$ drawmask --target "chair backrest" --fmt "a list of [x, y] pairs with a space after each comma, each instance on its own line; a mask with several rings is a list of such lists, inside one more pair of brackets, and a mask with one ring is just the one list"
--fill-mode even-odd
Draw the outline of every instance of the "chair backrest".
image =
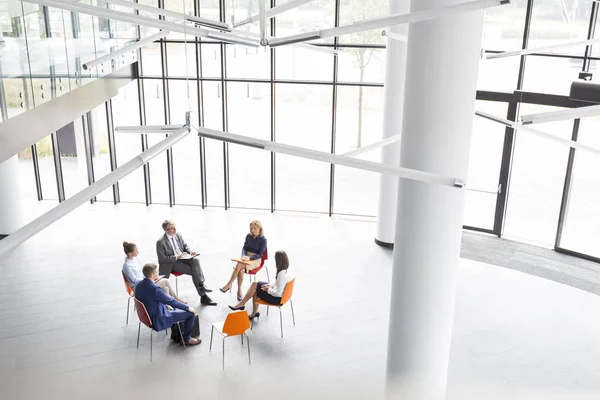
[[131, 287], [129, 282], [126, 277], [124, 273], [122, 271], [122, 274], [125, 286], [127, 292], [130, 296], [133, 294], [133, 290]]
[[223, 333], [232, 336], [242, 334], [246, 332], [250, 327], [250, 321], [246, 312], [241, 310], [237, 311], [228, 314], [223, 326]]
[[285, 287], [284, 290], [280, 304], [283, 305], [289, 301], [292, 295], [296, 278], [294, 278], [288, 282]]
[[143, 303], [136, 298], [134, 296], [136, 310], [139, 320], [148, 327], [152, 329], [152, 323], [145, 307]]
[[266, 249], [261, 258], [261, 262], [259, 266], [252, 270], [248, 271], [249, 274], [254, 275], [261, 270], [262, 267], [264, 266], [265, 262], [268, 258], [268, 252]]

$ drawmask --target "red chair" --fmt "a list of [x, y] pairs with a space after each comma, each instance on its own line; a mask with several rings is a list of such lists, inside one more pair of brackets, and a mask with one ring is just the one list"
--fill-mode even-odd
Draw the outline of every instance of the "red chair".
[[[268, 250], [265, 249], [265, 251], [262, 256], [261, 259], [261, 264], [256, 268], [252, 270], [246, 272], [246, 274], [251, 275], [251, 281], [253, 276], [253, 281], [256, 281], [256, 275], [263, 267], [265, 263], [265, 262], [268, 258]], [[267, 275], [269, 281], [270, 279], [268, 271], [268, 268], [265, 268]]]
[[124, 273], [122, 273], [123, 278], [126, 290], [129, 296], [127, 304], [127, 311], [126, 326], [128, 323], [129, 314], [130, 304], [131, 298], [134, 297], [134, 292], [129, 283]]
[[[152, 323], [145, 307], [143, 303], [134, 297], [136, 309], [140, 321], [138, 327], [137, 348], [139, 348], [140, 332], [142, 322], [146, 326], [150, 329], [151, 336], [150, 343], [151, 343], [150, 350], [150, 358], [152, 362], [152, 348], [153, 342], [152, 338], [153, 338], [152, 332], [154, 329]], [[180, 336], [183, 337], [179, 324], [176, 324], [180, 332]], [[185, 349], [185, 343], [182, 341], [183, 345]], [[165, 334], [167, 333], [165, 328]]]
[[174, 277], [175, 275], [176, 285], [176, 292], [178, 297], [179, 297], [178, 288], [178, 280], [177, 278], [185, 274], [182, 273], [173, 271], [171, 273]]

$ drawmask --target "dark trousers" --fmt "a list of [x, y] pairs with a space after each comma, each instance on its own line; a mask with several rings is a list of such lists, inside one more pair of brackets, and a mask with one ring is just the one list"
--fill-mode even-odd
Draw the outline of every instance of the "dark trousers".
[[264, 291], [260, 288], [264, 285], [268, 283], [266, 282], [259, 281], [257, 284], [257, 291], [256, 291], [258, 298], [270, 304], [279, 305], [281, 304], [281, 297], [276, 297], [270, 294], [266, 291]]
[[177, 260], [173, 267], [173, 271], [181, 273], [187, 275], [191, 275], [194, 285], [196, 288], [198, 293], [201, 297], [206, 295], [204, 283], [205, 279], [198, 257], [194, 258], [185, 260]]
[[183, 339], [186, 343], [190, 340], [192, 331], [194, 326], [195, 314], [191, 313], [192, 312], [177, 309], [171, 312], [170, 320], [167, 324], [171, 326], [176, 323], [180, 321], [185, 321], [182, 334], [183, 335]]

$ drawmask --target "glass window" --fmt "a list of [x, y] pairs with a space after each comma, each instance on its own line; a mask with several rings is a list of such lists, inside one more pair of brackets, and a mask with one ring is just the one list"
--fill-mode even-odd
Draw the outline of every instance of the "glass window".
[[[95, 109], [91, 111], [92, 115], [93, 143], [93, 160], [95, 181], [97, 181], [111, 172], [110, 157], [110, 152], [108, 138], [108, 130], [106, 110], [106, 105], [103, 103]], [[112, 187], [105, 190], [96, 196], [97, 200], [106, 201], [113, 201], [113, 193]]]
[[165, 125], [164, 97], [163, 84], [162, 80], [156, 79], [143, 79], [144, 91], [144, 101], [146, 120], [146, 125]]
[[[466, 201], [464, 220], [464, 225], [488, 229], [493, 229], [499, 177], [505, 132], [505, 126], [479, 117], [475, 117], [471, 139], [471, 144], [468, 176], [466, 180], [467, 184]], [[506, 119], [508, 103], [481, 101], [476, 101], [476, 109]]]
[[520, 61], [520, 57], [506, 57], [508, 58], [503, 58], [484, 60], [485, 59], [480, 60], [477, 87], [478, 90], [480, 90], [507, 92], [511, 93], [517, 88], [518, 76]]
[[[152, 159], [149, 163], [150, 168], [152, 203], [157, 204], [169, 204], [169, 191], [168, 176], [167, 157], [167, 153], [165, 152]], [[157, 134], [148, 134], [148, 146], [149, 148], [165, 139], [167, 135]]]
[[227, 78], [234, 78], [265, 79], [270, 79], [270, 53], [269, 49], [265, 47], [253, 48], [245, 46], [226, 45], [227, 63]]
[[483, 30], [483, 48], [487, 50], [517, 50], [522, 48], [523, 37], [527, 4], [527, 0], [518, 0], [510, 3], [510, 4], [497, 7], [492, 7], [485, 10]]
[[[331, 144], [332, 109], [332, 86], [318, 85], [290, 84], [276, 84], [276, 141], [282, 143], [325, 152], [329, 152]], [[329, 180], [330, 164], [279, 154], [276, 158], [276, 209], [321, 212], [328, 212], [329, 196]]]
[[534, 56], [526, 56], [525, 71], [523, 85], [523, 90], [533, 92], [553, 94], [558, 94], [568, 96], [572, 82], [578, 79], [578, 74], [582, 69], [583, 61], [579, 59], [572, 59], [552, 57]]
[[208, 78], [221, 78], [221, 46], [218, 44], [201, 44], [201, 66], [200, 73], [201, 77]]
[[[64, 183], [65, 197], [69, 198], [81, 191], [89, 185], [86, 152], [84, 137], [83, 119], [87, 117], [85, 115], [74, 120], [73, 123], [67, 125], [58, 131], [58, 137], [60, 156]], [[50, 157], [49, 162], [54, 162]]]
[[[140, 126], [139, 103], [139, 99], [137, 85], [137, 81], [132, 81], [125, 86], [119, 89], [119, 94], [112, 100], [113, 122], [115, 127], [124, 126]], [[119, 182], [120, 199], [124, 202], [145, 202], [145, 193], [143, 168], [139, 168]], [[141, 143], [141, 135], [119, 132], [115, 132], [115, 144], [116, 150], [117, 166], [123, 165], [142, 152]]]
[[154, 43], [149, 45], [142, 48], [142, 76], [162, 76], [162, 65], [161, 56], [160, 43]]
[[[199, 137], [193, 129], [186, 137], [173, 146], [173, 160], [175, 199], [176, 204], [201, 205], [202, 201], [200, 169]], [[185, 110], [192, 110], [192, 124], [198, 126], [198, 93], [196, 83], [198, 82], [194, 80], [189, 82], [189, 100], [188, 97], [188, 89], [186, 81], [169, 81], [169, 88], [170, 108], [171, 124], [185, 124]]]
[[[592, 0], [578, 0], [576, 1], [535, 1], [533, 9], [528, 47], [532, 48], [552, 46], [561, 43], [575, 42], [587, 39], [592, 4]], [[558, 49], [552, 52], [565, 54], [584, 56], [585, 46], [574, 46], [576, 47]]]
[[[378, 141], [382, 139], [383, 107], [383, 87], [349, 87], [339, 86], [338, 91], [336, 117], [336, 141], [335, 154], [341, 154]], [[368, 215], [373, 216], [377, 215], [378, 191], [380, 177], [378, 173], [341, 166], [335, 166], [334, 212], [340, 214]], [[376, 149], [358, 156], [358, 158], [376, 162], [381, 162], [381, 149]]]
[[275, 73], [276, 79], [285, 80], [332, 81], [333, 77], [333, 53], [324, 53], [318, 50], [312, 50], [306, 47], [292, 46], [282, 46], [275, 49], [275, 61], [276, 69]]
[[[505, 236], [516, 238], [546, 246], [553, 247], [555, 241], [558, 217], [563, 189], [568, 153], [568, 147], [544, 138], [532, 135], [522, 131], [516, 133], [514, 152], [504, 232]], [[570, 140], [573, 127], [573, 120], [532, 125], [535, 129], [552, 134], [561, 138]], [[557, 110], [552, 107], [523, 104], [520, 111], [521, 115]]]
[[167, 72], [168, 76], [187, 77], [194, 78], [197, 76], [196, 63], [196, 47], [195, 43], [190, 43], [186, 44], [182, 43], [167, 43]]
[[[315, 0], [287, 12], [283, 13], [276, 17], [276, 37], [282, 37], [334, 27], [334, 17], [336, 0]], [[328, 38], [323, 41], [333, 43], [333, 38]]]
[[[270, 152], [239, 145], [229, 144], [230, 191], [230, 206], [235, 207], [270, 209], [271, 201], [271, 173]], [[228, 82], [228, 130], [233, 133], [249, 136], [265, 140], [270, 140], [271, 115], [271, 106], [270, 83], [246, 83]]]
[[[211, 206], [216, 206], [223, 207], [225, 204], [224, 189], [224, 157], [223, 155], [224, 143], [220, 141], [211, 139], [205, 139], [206, 190], [207, 204]], [[203, 126], [217, 130], [223, 130], [222, 97], [221, 82], [214, 82], [204, 81], [202, 84], [202, 93], [203, 115], [204, 117]]]
[[216, 21], [220, 21], [220, 15], [219, 0], [200, 0], [200, 11], [199, 16], [203, 18], [211, 19]]
[[[600, 161], [598, 155], [577, 149], [575, 153], [575, 160], [572, 178], [571, 192], [561, 239], [560, 246], [570, 250], [600, 258], [600, 218], [600, 208], [597, 201], [600, 197], [600, 177], [598, 173], [600, 169]], [[600, 127], [600, 121], [598, 117], [582, 119], [579, 128], [578, 142], [596, 148], [600, 148], [600, 139], [597, 133]]]
[[363, 48], [342, 48], [338, 56], [339, 58], [339, 64], [338, 81], [345, 82], [358, 82], [383, 83], [385, 75], [385, 49]]
[[[365, 20], [388, 15], [388, 0], [350, 0], [348, 1], [342, 1], [340, 5], [340, 26], [350, 25], [353, 23]], [[385, 38], [381, 34], [383, 29], [379, 29], [340, 36], [340, 43], [365, 44], [385, 44]]]
[[58, 199], [58, 195], [55, 170], [53, 158], [53, 146], [50, 134], [49, 135], [36, 143], [36, 147], [42, 191], [42, 195], [43, 199], [51, 199], [56, 200]]

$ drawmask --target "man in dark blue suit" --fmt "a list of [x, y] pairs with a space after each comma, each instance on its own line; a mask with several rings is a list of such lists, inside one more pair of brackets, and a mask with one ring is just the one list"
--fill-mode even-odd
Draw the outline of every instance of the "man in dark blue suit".
[[[195, 345], [200, 344], [201, 340], [191, 337], [197, 311], [193, 308], [176, 300], [168, 295], [157, 286], [154, 282], [158, 277], [158, 267], [154, 264], [147, 264], [141, 269], [145, 278], [135, 286], [135, 297], [145, 305], [145, 306], [155, 331], [160, 331], [170, 327], [175, 323], [184, 320], [183, 339], [186, 345]], [[167, 305], [176, 310], [168, 310]]]

